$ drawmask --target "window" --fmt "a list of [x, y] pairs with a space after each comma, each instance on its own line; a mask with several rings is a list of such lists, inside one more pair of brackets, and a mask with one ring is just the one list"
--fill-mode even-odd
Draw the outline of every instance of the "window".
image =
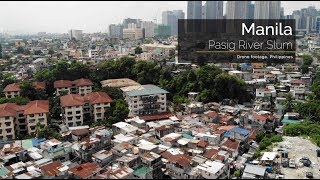
[[7, 139], [12, 139], [13, 136], [11, 135], [7, 135]]
[[72, 112], [70, 111], [66, 113], [69, 115], [72, 115]]
[[137, 103], [137, 101], [134, 101], [134, 103]]
[[8, 133], [11, 133], [12, 129], [10, 128], [8, 129], [6, 129], [7, 134]]
[[68, 117], [68, 119], [69, 121], [73, 119], [72, 117]]
[[68, 126], [71, 127], [73, 126], [73, 123], [68, 123]]
[[11, 126], [11, 122], [5, 122], [5, 123], [7, 127]]
[[9, 120], [10, 118], [11, 117], [7, 116], [6, 115], [5, 120]]
[[31, 119], [30, 118], [29, 123], [35, 123], [35, 119]]
[[80, 111], [76, 111], [76, 114], [80, 114]]

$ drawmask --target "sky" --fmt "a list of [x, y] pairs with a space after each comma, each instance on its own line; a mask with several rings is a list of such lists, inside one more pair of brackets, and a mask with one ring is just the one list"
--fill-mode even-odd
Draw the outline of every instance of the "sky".
[[[103, 32], [107, 32], [108, 24], [121, 23], [124, 18], [136, 18], [144, 20], [150, 20], [157, 19], [157, 23], [161, 23], [161, 15], [162, 11], [180, 9], [186, 13], [187, 9], [187, 1], [118, 1], [120, 2], [112, 1], [0, 1], [0, 32], [31, 33], [43, 32], [52, 33], [67, 33], [69, 29], [81, 29], [84, 33]], [[281, 4], [285, 11], [285, 15], [293, 13], [292, 11], [313, 5], [318, 9], [320, 9], [320, 1], [282, 1]]]

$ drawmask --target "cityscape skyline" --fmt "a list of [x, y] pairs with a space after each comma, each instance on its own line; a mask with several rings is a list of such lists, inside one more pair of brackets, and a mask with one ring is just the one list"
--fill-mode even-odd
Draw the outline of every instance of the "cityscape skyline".
[[[57, 33], [67, 33], [71, 29], [80, 29], [84, 31], [84, 33], [107, 32], [110, 24], [120, 24], [126, 18], [134, 18], [141, 19], [144, 21], [154, 21], [158, 24], [162, 24], [162, 11], [182, 10], [185, 14], [185, 18], [187, 18], [187, 1], [181, 2], [151, 2], [129, 2], [125, 3], [111, 2], [33, 2], [10, 2], [0, 2], [0, 21], [3, 23], [0, 26], [0, 33], [20, 34], [18, 33], [33, 34], [38, 32]], [[319, 9], [320, 9], [320, 2], [312, 1], [304, 2], [304, 6], [301, 6], [301, 2], [297, 2], [281, 1], [281, 7], [284, 7], [284, 15], [292, 14], [293, 10], [298, 10], [302, 8], [306, 8], [312, 5]], [[226, 1], [224, 1], [224, 10], [223, 14], [226, 14]], [[105, 21], [100, 20], [105, 15]], [[145, 3], [142, 7], [140, 3]], [[19, 11], [21, 13], [11, 13]], [[5, 14], [8, 14], [11, 12], [9, 17]], [[205, 1], [201, 3], [204, 5]], [[93, 19], [99, 19], [96, 21]]]

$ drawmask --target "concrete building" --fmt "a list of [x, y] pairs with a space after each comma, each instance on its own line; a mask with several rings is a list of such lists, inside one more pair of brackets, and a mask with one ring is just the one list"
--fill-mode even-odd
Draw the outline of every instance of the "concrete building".
[[0, 132], [0, 139], [15, 139], [16, 135], [15, 132], [22, 134], [27, 134], [31, 135], [35, 133], [36, 124], [39, 122], [47, 127], [47, 123], [49, 111], [49, 100], [35, 100], [37, 101], [32, 101], [25, 105], [18, 105], [14, 103], [10, 103], [0, 104], [0, 121], [2, 125], [0, 127], [1, 131]]
[[157, 86], [153, 85], [143, 85], [139, 86], [131, 86], [120, 88], [123, 92], [125, 99], [128, 103], [130, 112], [129, 113], [129, 114], [134, 115], [140, 115], [155, 114], [168, 111], [167, 110], [166, 101], [166, 97], [167, 91], [162, 89]]
[[255, 3], [254, 5], [251, 1], [248, 3], [247, 12], [247, 19], [254, 19], [254, 13]]
[[187, 8], [187, 19], [201, 19], [202, 15], [202, 1], [188, 1]]
[[75, 38], [77, 40], [81, 40], [83, 36], [83, 31], [81, 30], [76, 30], [72, 29], [68, 31], [70, 32], [69, 33], [70, 39]]
[[4, 93], [6, 98], [13, 98], [19, 96], [20, 96], [20, 90], [21, 92], [20, 84], [16, 83], [12, 83], [14, 84], [10, 84], [6, 86], [3, 90]]
[[71, 94], [63, 96], [60, 98], [62, 110], [63, 118], [66, 125], [70, 127], [75, 126], [79, 126], [85, 124], [92, 119], [96, 122], [104, 119], [106, 110], [110, 107], [110, 102], [111, 104], [112, 100], [106, 93], [102, 92], [94, 92], [88, 94], [84, 96], [81, 96], [77, 94]]
[[59, 80], [54, 82], [54, 87], [56, 90], [56, 96], [60, 96], [62, 92], [66, 92], [68, 94], [74, 94], [85, 95], [92, 92], [92, 86], [93, 84], [91, 80], [82, 78], [83, 79], [78, 79], [73, 81], [65, 80]]
[[280, 19], [281, 3], [280, 1], [256, 1], [255, 4], [254, 18], [257, 19]]
[[123, 26], [121, 24], [115, 25], [117, 24], [110, 24], [109, 27], [109, 37], [112, 38], [120, 38], [121, 40], [123, 33]]
[[247, 19], [248, 13], [248, 9], [250, 1], [227, 1], [226, 8], [226, 18], [229, 19]]
[[88, 49], [88, 54], [90, 58], [96, 58], [100, 55], [99, 54], [98, 50], [94, 50], [90, 49], [89, 51]]
[[150, 21], [142, 21], [141, 25], [142, 26], [140, 27], [144, 29], [144, 34], [145, 32], [144, 37], [147, 38], [151, 38], [155, 36], [155, 30], [156, 24], [154, 22]]
[[206, 19], [223, 19], [223, 1], [207, 1], [205, 5], [206, 13]]
[[142, 20], [138, 19], [127, 18], [123, 20], [123, 24], [122, 24], [124, 29], [127, 28], [129, 28], [129, 24], [131, 24], [132, 27], [132, 24], [136, 24], [136, 28], [140, 28], [141, 26], [141, 21]]
[[162, 12], [162, 24], [165, 25], [170, 26], [171, 31], [171, 35], [177, 35], [178, 31], [178, 19], [184, 19], [185, 15], [185, 13], [181, 10], [174, 10], [172, 11], [166, 11]]
[[136, 40], [145, 38], [144, 37], [144, 29], [140, 28], [126, 28], [128, 29], [123, 29], [123, 39]]

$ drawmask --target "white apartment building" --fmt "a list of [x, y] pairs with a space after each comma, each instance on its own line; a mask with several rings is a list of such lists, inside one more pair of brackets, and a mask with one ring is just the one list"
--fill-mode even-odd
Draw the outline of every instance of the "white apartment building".
[[70, 39], [75, 38], [77, 40], [81, 40], [83, 36], [83, 31], [81, 30], [76, 30], [73, 29], [69, 30]]
[[167, 111], [166, 100], [166, 94], [169, 93], [169, 92], [157, 86], [153, 85], [149, 84], [151, 85], [130, 86], [121, 88], [123, 92], [125, 99], [127, 102], [130, 110], [129, 115], [142, 115], [155, 114], [165, 112]]
[[73, 81], [65, 80], [59, 80], [54, 82], [54, 87], [56, 90], [56, 96], [60, 96], [61, 94], [61, 92], [65, 92], [68, 94], [77, 94], [82, 95], [82, 96], [92, 92], [92, 86], [93, 84], [91, 80], [82, 78]]
[[77, 94], [71, 94], [60, 97], [61, 104], [63, 117], [65, 124], [69, 127], [76, 126], [80, 126], [89, 121], [92, 119], [95, 121], [99, 121], [104, 119], [104, 114], [106, 110], [110, 107], [110, 102], [111, 104], [112, 100], [106, 93], [102, 92], [94, 92], [88, 94], [84, 96], [81, 96]]
[[13, 98], [21, 95], [20, 94], [21, 89], [19, 84], [17, 83], [12, 83], [14, 84], [10, 84], [5, 87], [3, 91], [7, 99], [8, 98]]
[[141, 26], [141, 27], [145, 29], [145, 38], [151, 38], [155, 36], [155, 33], [154, 33], [156, 25], [154, 22], [150, 21], [142, 21]]
[[206, 162], [195, 167], [199, 170], [199, 171], [201, 175], [204, 179], [218, 179], [225, 171], [226, 173], [227, 167], [223, 163], [216, 161], [206, 161]]
[[39, 122], [47, 127], [47, 121], [49, 114], [49, 100], [35, 100], [37, 101], [32, 101], [25, 105], [18, 105], [14, 103], [10, 103], [0, 104], [0, 139], [15, 139], [16, 135], [15, 134], [16, 131], [21, 134], [27, 134], [31, 135], [35, 133], [36, 124]]
[[306, 83], [304, 81], [300, 80], [291, 80], [290, 83], [291, 87], [290, 85], [290, 90], [293, 91], [294, 91], [295, 98], [298, 99], [305, 99], [306, 91]]
[[94, 50], [90, 49], [89, 51], [88, 49], [88, 54], [90, 58], [96, 58], [100, 55], [99, 54], [98, 50]]

